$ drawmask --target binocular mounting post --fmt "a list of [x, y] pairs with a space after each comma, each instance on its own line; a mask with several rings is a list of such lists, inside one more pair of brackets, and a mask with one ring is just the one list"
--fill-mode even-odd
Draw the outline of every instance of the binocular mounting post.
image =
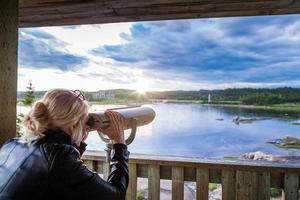
[[[104, 169], [104, 178], [107, 179], [111, 171], [111, 165], [110, 167], [111, 157], [111, 152], [113, 148], [113, 141], [105, 136], [102, 132], [98, 131], [97, 131], [99, 136], [103, 142], [104, 141], [106, 144], [106, 149], [105, 147], [106, 155], [106, 164], [108, 164], [104, 167], [107, 169]], [[132, 143], [135, 138], [136, 133], [137, 129], [137, 120], [136, 118], [132, 118], [131, 121], [131, 132], [127, 139], [125, 141], [126, 145], [128, 145]]]

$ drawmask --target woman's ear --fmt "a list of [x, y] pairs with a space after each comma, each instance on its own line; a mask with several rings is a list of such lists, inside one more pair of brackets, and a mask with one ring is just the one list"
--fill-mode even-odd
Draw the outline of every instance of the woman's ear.
[[73, 134], [75, 131], [78, 125], [78, 123], [74, 123], [70, 125], [67, 127], [67, 129], [69, 134]]

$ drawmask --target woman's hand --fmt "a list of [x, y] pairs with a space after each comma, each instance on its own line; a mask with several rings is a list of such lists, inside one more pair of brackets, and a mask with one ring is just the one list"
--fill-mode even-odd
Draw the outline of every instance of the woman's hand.
[[112, 111], [107, 111], [106, 110], [105, 115], [109, 118], [110, 122], [109, 126], [106, 128], [99, 128], [101, 132], [108, 136], [113, 142], [114, 144], [118, 143], [125, 144], [124, 133], [124, 119], [119, 113]]

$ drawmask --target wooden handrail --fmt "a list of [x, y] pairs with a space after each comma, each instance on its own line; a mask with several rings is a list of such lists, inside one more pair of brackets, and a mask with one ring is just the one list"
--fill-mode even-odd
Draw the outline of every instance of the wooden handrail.
[[[263, 172], [277, 172], [300, 173], [300, 162], [282, 162], [264, 161], [242, 160], [235, 160], [215, 159], [201, 158], [189, 157], [167, 156], [154, 155], [146, 154], [130, 154], [130, 159], [129, 163], [142, 164], [152, 165], [151, 164], [164, 166], [185, 167], [196, 167], [217, 169], [236, 170], [248, 171]], [[86, 151], [83, 156], [83, 159], [88, 160], [105, 161], [105, 155], [106, 155], [104, 151]]]
[[[299, 200], [299, 188], [300, 162], [282, 162], [260, 161], [238, 160], [209, 159], [203, 158], [193, 158], [169, 156], [165, 156], [138, 154], [131, 154], [129, 162], [130, 180], [127, 195], [127, 199], [136, 199], [137, 181], [137, 177], [148, 178], [148, 199], [159, 199], [160, 183], [160, 179], [172, 180], [172, 199], [183, 199], [183, 185], [184, 181], [191, 181], [196, 182], [196, 192], [197, 199], [208, 199], [208, 183], [217, 183], [222, 184], [222, 199], [234, 200], [255, 199], [270, 199], [270, 187], [280, 188], [284, 190], [285, 199]], [[105, 152], [101, 151], [86, 151], [82, 158], [89, 168], [100, 173], [105, 173], [106, 165], [105, 160]]]

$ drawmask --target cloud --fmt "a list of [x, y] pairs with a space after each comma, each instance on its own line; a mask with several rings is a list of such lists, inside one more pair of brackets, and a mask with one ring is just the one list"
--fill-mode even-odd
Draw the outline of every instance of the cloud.
[[245, 83], [257, 85], [257, 84], [276, 83], [280, 84], [299, 80], [300, 74], [300, 22], [299, 15], [291, 15], [287, 16], [249, 17], [234, 18], [214, 19], [183, 20], [155, 22], [142, 22], [134, 23], [130, 29], [129, 33], [120, 34], [127, 43], [115, 45], [104, 45], [92, 50], [91, 54], [102, 56], [113, 60], [121, 66], [129, 66], [151, 72], [162, 78], [167, 78], [166, 74], [173, 74], [167, 79], [182, 79], [191, 80], [200, 83], [211, 83], [226, 84]]
[[19, 88], [23, 90], [31, 78], [38, 85], [38, 89], [48, 89], [54, 87], [65, 87], [64, 83], [68, 82], [71, 88], [93, 91], [101, 89], [119, 88], [138, 89], [142, 83], [146, 82], [144, 86], [151, 90], [178, 89], [196, 90], [201, 89], [218, 89], [230, 87], [276, 87], [289, 86], [300, 87], [300, 20], [299, 15], [289, 15], [287, 16], [275, 16], [181, 20], [127, 23], [58, 27], [48, 27], [24, 29], [20, 29], [19, 58], [20, 67]]
[[65, 50], [64, 47], [66, 44], [62, 41], [57, 39], [49, 33], [41, 31], [38, 31], [34, 29], [23, 29], [20, 31], [19, 46], [19, 64], [22, 66], [26, 66], [28, 67], [41, 69], [46, 68], [56, 68], [64, 71], [68, 70], [72, 70], [78, 66], [83, 64], [88, 61], [84, 57], [77, 55], [72, 54]]

